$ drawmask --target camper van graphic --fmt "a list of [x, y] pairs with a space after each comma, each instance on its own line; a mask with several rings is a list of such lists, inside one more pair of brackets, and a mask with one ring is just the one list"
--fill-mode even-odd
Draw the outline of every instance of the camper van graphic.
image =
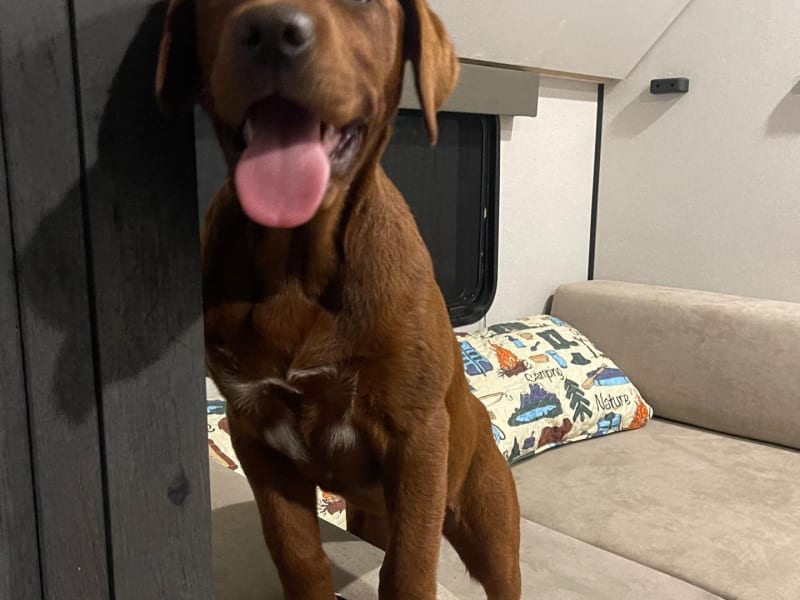
[[520, 399], [520, 407], [513, 412], [508, 421], [510, 426], [520, 426], [544, 418], [551, 418], [563, 414], [560, 402], [556, 395], [547, 391], [538, 384], [530, 384], [528, 393], [521, 394]]
[[606, 387], [624, 385], [630, 383], [629, 379], [619, 368], [610, 368], [606, 365], [602, 365], [597, 369], [587, 373], [587, 378], [583, 383], [581, 387], [587, 390], [596, 385]]
[[489, 327], [488, 330], [492, 335], [500, 335], [512, 333], [516, 331], [524, 331], [531, 328], [530, 326], [523, 323], [515, 322], [511, 322], [494, 325]]
[[493, 365], [487, 358], [482, 355], [468, 342], [462, 341], [460, 345], [465, 372], [470, 376], [475, 376], [487, 373], [493, 370]]

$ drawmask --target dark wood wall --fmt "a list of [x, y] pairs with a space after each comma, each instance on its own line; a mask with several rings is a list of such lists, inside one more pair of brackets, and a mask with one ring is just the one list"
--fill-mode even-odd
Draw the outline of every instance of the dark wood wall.
[[22, 358], [17, 291], [8, 199], [8, 181], [6, 176], [2, 121], [0, 121], [0, 406], [2, 410], [0, 421], [0, 598], [40, 598], [41, 594], [37, 532], [27, 406], [24, 381], [24, 364]]
[[191, 115], [168, 121], [157, 112], [153, 96], [153, 76], [165, 5], [135, 0], [32, 0], [0, 3], [0, 158], [0, 437], [0, 599], [211, 599], [210, 527], [199, 281], [198, 219]]

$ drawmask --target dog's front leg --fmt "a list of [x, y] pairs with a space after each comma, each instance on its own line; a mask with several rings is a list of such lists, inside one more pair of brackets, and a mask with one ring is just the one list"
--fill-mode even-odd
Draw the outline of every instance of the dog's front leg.
[[384, 486], [389, 524], [389, 541], [380, 575], [379, 600], [434, 600], [436, 596], [438, 559], [441, 542], [447, 491], [447, 470], [449, 419], [447, 411], [443, 408], [434, 414], [429, 414], [413, 425], [403, 434], [394, 439], [385, 465]]
[[316, 507], [316, 490], [314, 484], [300, 476], [285, 457], [262, 445], [234, 439], [234, 448], [252, 488], [261, 518], [263, 533], [267, 546], [278, 571], [286, 600], [317, 600], [335, 598], [330, 562], [322, 547]]

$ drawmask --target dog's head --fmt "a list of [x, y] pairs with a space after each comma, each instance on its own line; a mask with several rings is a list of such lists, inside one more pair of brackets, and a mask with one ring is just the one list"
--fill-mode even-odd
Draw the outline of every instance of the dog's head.
[[458, 68], [453, 47], [440, 21], [423, 0], [170, 0], [157, 73], [156, 90], [160, 104], [169, 111], [199, 101], [213, 119], [245, 214], [264, 226], [288, 228], [299, 226], [338, 201], [360, 169], [373, 164], [386, 139], [399, 102], [404, 64], [409, 59], [414, 67], [418, 92], [432, 142], [437, 136], [436, 113], [456, 84]]

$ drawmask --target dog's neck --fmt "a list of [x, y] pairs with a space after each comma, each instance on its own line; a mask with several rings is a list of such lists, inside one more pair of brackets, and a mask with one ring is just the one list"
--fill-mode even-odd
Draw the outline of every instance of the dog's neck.
[[336, 310], [339, 303], [340, 270], [346, 259], [343, 240], [356, 204], [363, 198], [366, 190], [374, 186], [378, 173], [374, 170], [350, 186], [330, 207], [322, 210], [306, 225], [292, 229], [272, 229], [250, 224], [250, 235], [253, 251], [252, 257], [259, 280], [260, 295], [266, 298], [280, 293], [290, 284], [299, 285], [305, 296], [318, 302], [330, 310]]
[[272, 229], [250, 224], [250, 237], [253, 248], [252, 258], [255, 263], [255, 272], [259, 274], [260, 293], [264, 298], [280, 293], [289, 282], [299, 283], [306, 295], [312, 299], [322, 296], [336, 272], [341, 259], [337, 242], [341, 208], [333, 205], [330, 209], [322, 211], [306, 225], [292, 229]]
[[376, 139], [365, 154], [369, 157], [346, 185], [339, 184], [343, 188], [327, 208], [323, 208], [305, 225], [292, 229], [264, 228], [251, 223], [250, 227], [255, 271], [261, 279], [260, 290], [262, 297], [269, 297], [279, 293], [291, 282], [298, 282], [307, 298], [318, 301], [327, 308], [335, 311], [341, 298], [339, 292], [341, 268], [346, 259], [343, 240], [350, 222], [360, 203], [369, 203], [369, 198], [374, 195], [385, 175], [380, 164], [380, 159], [391, 135], [391, 128], [387, 127]]

